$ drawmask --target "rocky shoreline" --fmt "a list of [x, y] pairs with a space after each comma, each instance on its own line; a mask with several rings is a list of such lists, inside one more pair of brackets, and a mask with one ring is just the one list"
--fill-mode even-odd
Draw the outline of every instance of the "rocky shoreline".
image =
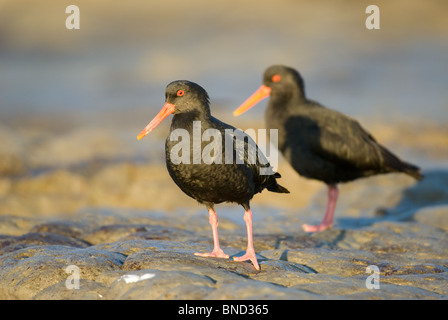
[[[445, 130], [426, 130], [428, 140], [433, 135], [434, 146], [405, 139], [400, 134], [405, 128], [394, 131], [377, 129], [380, 140], [399, 149], [400, 154], [411, 151], [422, 155], [425, 179], [417, 183], [407, 176], [395, 174], [374, 177], [341, 186], [334, 228], [317, 234], [308, 234], [302, 231], [301, 224], [318, 222], [324, 211], [326, 196], [325, 186], [299, 177], [285, 162], [280, 162], [282, 185], [290, 187], [291, 195], [281, 195], [264, 192], [253, 199], [254, 229], [254, 245], [262, 271], [257, 271], [248, 263], [233, 262], [232, 257], [243, 253], [246, 247], [246, 235], [242, 209], [235, 205], [225, 204], [216, 206], [219, 222], [220, 242], [225, 252], [231, 256], [229, 260], [196, 257], [194, 252], [212, 249], [212, 239], [206, 210], [182, 193], [170, 179], [163, 162], [162, 140], [147, 140], [151, 146], [134, 144], [132, 125], [119, 132], [72, 128], [65, 132], [54, 134], [55, 129], [19, 131], [3, 126], [0, 131], [3, 143], [0, 150], [2, 175], [0, 182], [0, 299], [193, 299], [197, 300], [228, 299], [447, 299], [448, 292], [448, 171], [430, 165], [446, 157], [436, 141], [444, 142]], [[142, 160], [137, 150], [152, 150], [151, 154]], [[368, 266], [377, 267], [377, 275]], [[380, 289], [372, 287], [376, 280]], [[83, 143], [88, 134], [89, 144]]]
[[[2, 235], [0, 239], [0, 298], [5, 299], [218, 299], [446, 299], [448, 295], [448, 233], [435, 225], [443, 223], [446, 230], [448, 205], [419, 211], [411, 221], [379, 221], [366, 226], [344, 228], [342, 223], [331, 230], [311, 235], [299, 231], [285, 230], [281, 233], [269, 232], [267, 213], [256, 221], [254, 242], [261, 268], [258, 272], [249, 264], [220, 259], [200, 258], [192, 254], [198, 251], [210, 250], [212, 243], [204, 214], [199, 212], [187, 214], [191, 223], [182, 228], [170, 226], [174, 216], [163, 219], [148, 212], [136, 216], [108, 213], [85, 213], [75, 220], [53, 220], [36, 222], [31, 218], [2, 216], [3, 221], [30, 230], [19, 236]], [[222, 217], [221, 240], [224, 250], [231, 256], [243, 254], [245, 247], [244, 227], [233, 222], [227, 217], [239, 214], [230, 208]], [[367, 266], [378, 266], [378, 290], [367, 288], [372, 279]], [[72, 272], [66, 271], [69, 266], [78, 267], [79, 281], [76, 289]], [[129, 276], [137, 281], [125, 281]], [[286, 219], [289, 213], [278, 219]]]

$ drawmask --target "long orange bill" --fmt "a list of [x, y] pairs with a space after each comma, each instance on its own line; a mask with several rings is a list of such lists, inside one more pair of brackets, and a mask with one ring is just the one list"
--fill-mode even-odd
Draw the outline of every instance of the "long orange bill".
[[233, 112], [233, 116], [237, 116], [245, 112], [251, 108], [263, 99], [268, 97], [270, 94], [271, 90], [272, 89], [264, 85], [263, 85], [258, 89], [242, 104]]
[[167, 117], [171, 114], [174, 113], [175, 105], [166, 102], [160, 111], [154, 118], [140, 133], [137, 137], [138, 141], [144, 137], [148, 134], [154, 129]]

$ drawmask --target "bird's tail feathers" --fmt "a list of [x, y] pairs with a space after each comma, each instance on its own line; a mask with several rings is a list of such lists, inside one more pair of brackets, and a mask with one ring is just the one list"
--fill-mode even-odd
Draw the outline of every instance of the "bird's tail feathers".
[[425, 177], [421, 174], [420, 169], [420, 168], [416, 166], [409, 163], [403, 162], [402, 163], [403, 165], [401, 169], [401, 172], [405, 173], [420, 181], [421, 180]]
[[272, 185], [267, 187], [268, 190], [272, 192], [281, 193], [290, 193], [290, 191], [284, 187], [278, 184], [275, 180], [276, 179], [281, 177], [280, 173], [276, 172], [274, 174], [274, 179], [275, 183]]
[[411, 176], [417, 180], [421, 180], [425, 177], [420, 173], [420, 168], [412, 164], [403, 161], [389, 151], [385, 148], [382, 148], [382, 153], [387, 165], [395, 171], [401, 172], [407, 174]]
[[278, 183], [274, 186], [271, 186], [267, 188], [269, 191], [279, 193], [290, 193], [290, 191], [284, 187], [278, 184]]

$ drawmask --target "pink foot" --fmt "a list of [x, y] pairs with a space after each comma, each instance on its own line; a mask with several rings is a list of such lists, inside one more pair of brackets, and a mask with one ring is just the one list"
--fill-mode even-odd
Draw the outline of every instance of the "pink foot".
[[221, 249], [217, 250], [213, 250], [212, 252], [208, 253], [194, 253], [195, 256], [206, 257], [224, 258], [227, 259], [229, 258], [229, 255], [225, 254]]
[[304, 224], [302, 227], [305, 232], [319, 232], [330, 228], [333, 226], [330, 224], [325, 224], [321, 223], [321, 224], [315, 226], [313, 225]]
[[260, 270], [260, 268], [254, 251], [252, 250], [248, 250], [243, 256], [237, 257], [233, 257], [234, 261], [242, 262], [243, 261], [250, 260], [254, 266], [256, 270]]

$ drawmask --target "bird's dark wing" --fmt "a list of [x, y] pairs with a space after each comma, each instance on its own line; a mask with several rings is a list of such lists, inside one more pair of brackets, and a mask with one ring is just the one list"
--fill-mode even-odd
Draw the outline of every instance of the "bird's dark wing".
[[422, 178], [419, 171], [419, 168], [411, 164], [404, 162], [386, 148], [377, 142], [375, 138], [367, 131], [363, 128], [359, 122], [352, 118], [336, 111], [322, 107], [318, 114], [315, 115], [311, 114], [312, 119], [316, 121], [318, 134], [315, 139], [311, 139], [311, 143], [310, 148], [313, 153], [326, 160], [339, 165], [345, 168], [367, 172], [373, 171], [378, 172], [390, 172], [397, 171], [406, 173], [418, 179]]
[[264, 169], [266, 170], [261, 172], [262, 175], [273, 175], [274, 173], [269, 161], [253, 139], [249, 135], [242, 131], [215, 118], [213, 121], [215, 128], [220, 130], [223, 134], [223, 143], [227, 143], [232, 142], [232, 146], [223, 146], [223, 150], [233, 149], [233, 158], [236, 163], [240, 164], [244, 164], [251, 168], [255, 173], [260, 174], [260, 169]]
[[381, 146], [376, 142], [375, 138], [360, 125], [359, 122], [349, 117], [331, 110], [326, 109], [325, 111], [330, 111], [320, 115], [316, 120], [318, 122], [319, 132], [317, 138], [310, 141], [313, 143], [310, 145], [311, 151], [323, 158], [333, 162], [353, 166], [362, 170], [375, 168], [381, 165], [383, 161]]
[[[233, 162], [237, 164], [242, 164], [252, 171], [255, 183], [260, 189], [267, 188], [271, 191], [285, 193], [289, 193], [289, 191], [277, 184], [275, 179], [281, 177], [280, 173], [275, 172], [269, 161], [252, 138], [247, 134], [241, 130], [215, 119], [213, 121], [215, 128], [220, 130], [223, 134], [223, 150], [227, 150], [231, 149]], [[230, 155], [223, 153], [223, 163], [227, 163], [225, 157]], [[231, 145], [227, 145], [230, 141]]]

